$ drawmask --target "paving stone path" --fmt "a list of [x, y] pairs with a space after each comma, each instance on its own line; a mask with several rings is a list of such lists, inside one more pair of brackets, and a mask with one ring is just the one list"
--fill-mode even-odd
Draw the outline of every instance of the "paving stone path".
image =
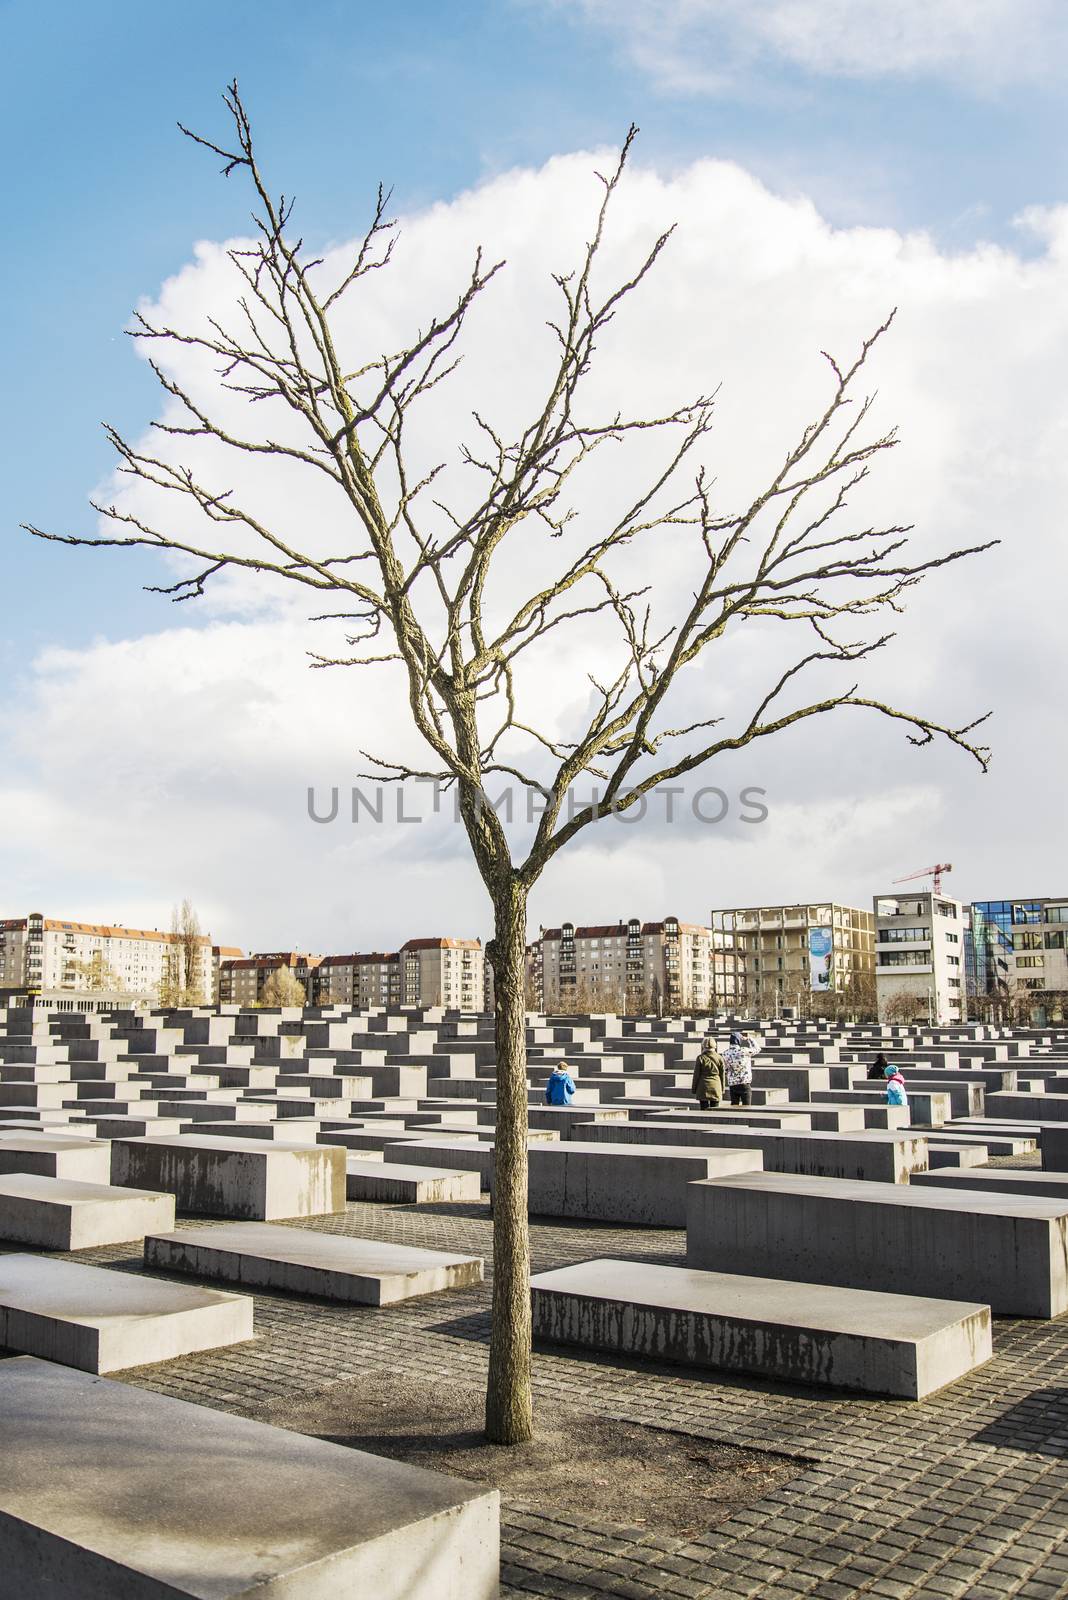
[[[567, 1525], [530, 1507], [505, 1504], [502, 1520], [502, 1595], [539, 1595], [557, 1600], [742, 1597], [847, 1600], [852, 1596], [1051, 1600], [1068, 1594], [1068, 1321], [995, 1321], [994, 1362], [919, 1405], [842, 1397], [706, 1375], [690, 1380], [676, 1368], [614, 1363], [541, 1350], [534, 1361], [537, 1404], [563, 1403], [611, 1417], [797, 1458], [798, 1474], [789, 1483], [691, 1541], [587, 1520], [577, 1511]], [[256, 1293], [256, 1342], [123, 1375], [130, 1384], [226, 1410], [249, 1411], [266, 1402], [309, 1395], [364, 1373], [386, 1369], [418, 1373], [423, 1383], [483, 1384], [490, 1290], [486, 1283], [392, 1308], [367, 1310]], [[491, 1218], [484, 1202], [415, 1208], [351, 1203], [346, 1212], [300, 1225], [438, 1249], [491, 1254]], [[533, 1224], [533, 1266], [538, 1271], [600, 1255], [682, 1264], [685, 1240], [682, 1231]], [[139, 1265], [138, 1247], [79, 1252], [78, 1260]]]

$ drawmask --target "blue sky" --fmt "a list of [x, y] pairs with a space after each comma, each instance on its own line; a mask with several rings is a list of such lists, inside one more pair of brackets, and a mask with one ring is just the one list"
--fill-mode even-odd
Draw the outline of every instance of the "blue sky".
[[[0, 0], [0, 78], [8, 247], [0, 260], [8, 380], [0, 397], [6, 466], [0, 484], [0, 585], [6, 601], [0, 660], [8, 704], [30, 707], [6, 752], [8, 854], [0, 847], [0, 879], [17, 883], [13, 911], [29, 898], [65, 913], [155, 921], [185, 892], [211, 907], [220, 937], [265, 948], [296, 936], [264, 899], [249, 909], [247, 884], [196, 852], [207, 831], [225, 836], [236, 815], [280, 839], [303, 790], [269, 808], [243, 791], [225, 764], [237, 734], [224, 731], [197, 773], [171, 771], [159, 782], [193, 816], [173, 871], [108, 869], [121, 844], [100, 822], [115, 808], [104, 756], [96, 774], [91, 733], [63, 720], [63, 701], [101, 709], [100, 745], [124, 737], [122, 672], [93, 641], [116, 641], [153, 699], [181, 651], [177, 628], [207, 629], [220, 617], [142, 593], [157, 574], [148, 557], [43, 546], [17, 530], [24, 519], [58, 530], [92, 531], [87, 497], [113, 464], [99, 425], [104, 418], [135, 439], [156, 413], [157, 387], [123, 332], [133, 307], [191, 260], [195, 240], [220, 240], [244, 230], [249, 196], [177, 132], [177, 120], [225, 139], [221, 87], [237, 74], [273, 181], [298, 195], [298, 224], [317, 248], [358, 234], [379, 179], [394, 186], [396, 208], [413, 215], [509, 171], [618, 142], [632, 119], [642, 126], [639, 156], [667, 184], [706, 156], [734, 161], [776, 197], [805, 197], [836, 233], [827, 277], [849, 294], [849, 264], [860, 249], [883, 295], [882, 259], [900, 256], [903, 291], [917, 294], [918, 317], [904, 323], [903, 394], [936, 391], [919, 475], [963, 539], [974, 503], [1014, 507], [1018, 483], [1032, 496], [1018, 518], [1039, 539], [1057, 538], [1063, 360], [1028, 316], [1028, 262], [1038, 261], [1051, 341], [1068, 330], [1060, 246], [1014, 223], [1022, 211], [1068, 204], [1061, 70], [1068, 56], [1057, 0], [678, 0], [402, 0], [390, 7], [338, 0], [187, 0], [183, 6]], [[987, 895], [1062, 891], [1021, 877], [1041, 863], [1047, 811], [1031, 819], [1026, 860], [1000, 847], [999, 810], [1011, 802], [1013, 772], [1050, 716], [993, 633], [975, 650], [966, 630], [984, 628], [1009, 568], [955, 600], [965, 643], [921, 664], [930, 679], [956, 686], [960, 661], [987, 665], [974, 702], [1003, 716], [1001, 775], [980, 791], [942, 756], [905, 768], [862, 743], [850, 751], [840, 815], [818, 811], [833, 746], [816, 747], [808, 764], [744, 771], [746, 782], [789, 776], [778, 844], [737, 868], [717, 902], [830, 892], [862, 903], [888, 872], [954, 854], [942, 841], [965, 821], [972, 840], [971, 879], [957, 888]], [[403, 902], [390, 925], [347, 934], [346, 903], [313, 902], [300, 918], [303, 943], [343, 949], [411, 933]], [[616, 915], [617, 866], [593, 853], [574, 862], [584, 906], [546, 900], [543, 917]], [[650, 852], [635, 887], [649, 916], [693, 877], [684, 852]], [[808, 258], [811, 229], [755, 192], [738, 203], [757, 229], [781, 229], [786, 257]], [[976, 348], [989, 349], [989, 382], [1003, 409], [985, 418], [976, 396], [984, 378], [946, 373], [958, 356], [969, 373]], [[1053, 610], [1032, 629], [1050, 656], [1031, 681], [1046, 684], [1064, 664]], [[840, 846], [801, 883], [809, 817]], [[801, 298], [820, 282], [820, 247], [794, 278], [784, 266], [781, 291]], [[330, 886], [340, 869], [318, 834], [308, 880]], [[428, 847], [424, 869], [445, 905], [461, 891]], [[51, 676], [34, 662], [56, 644], [83, 653]], [[1044, 371], [1025, 414], [1011, 392], [1039, 361]], [[894, 230], [886, 251], [849, 242], [854, 228]], [[74, 830], [81, 854], [48, 864], [51, 840]], [[207, 774], [235, 791], [197, 810]], [[60, 811], [86, 772], [85, 816]], [[948, 327], [945, 357], [915, 329]], [[906, 233], [930, 235], [931, 255], [899, 247]], [[699, 278], [686, 280], [696, 319], [707, 315]], [[160, 658], [131, 647], [144, 634], [160, 636]], [[678, 192], [722, 198], [719, 178]], [[55, 801], [34, 845], [24, 830]], [[678, 914], [704, 916], [704, 887]], [[230, 651], [260, 660], [253, 633]], [[327, 765], [306, 775], [321, 783], [347, 776]], [[799, 347], [820, 349], [818, 315]], [[982, 478], [987, 457], [996, 456], [996, 483]], [[232, 669], [220, 644], [220, 684]]]
[[54, 528], [86, 525], [85, 496], [110, 464], [98, 424], [105, 418], [134, 431], [152, 412], [155, 385], [121, 333], [132, 307], [188, 258], [192, 240], [235, 232], [245, 215], [243, 197], [176, 133], [177, 119], [209, 132], [223, 128], [217, 92], [234, 72], [255, 115], [260, 143], [276, 173], [294, 185], [311, 237], [344, 236], [359, 223], [378, 178], [393, 184], [402, 210], [452, 195], [494, 171], [617, 140], [631, 118], [642, 124], [641, 156], [666, 168], [709, 154], [738, 159], [777, 190], [810, 193], [830, 221], [929, 230], [949, 249], [983, 238], [1018, 240], [1011, 220], [1023, 207], [1066, 198], [1064, 107], [1051, 85], [959, 86], [935, 78], [831, 79], [769, 59], [733, 90], [719, 95], [666, 91], [597, 28], [552, 7], [506, 0], [402, 0], [390, 7], [340, 0], [312, 0], [298, 8], [272, 0], [190, 0], [178, 9], [113, 0], [95, 4], [9, 0], [0, 6], [0, 48], [9, 248], [0, 262], [9, 380], [0, 403], [7, 464], [0, 492], [2, 581], [20, 595], [17, 617], [7, 616], [5, 666], [57, 636], [74, 643], [124, 627], [165, 625], [164, 605], [143, 602], [134, 580], [144, 569], [134, 561], [42, 547], [15, 531], [24, 518]]

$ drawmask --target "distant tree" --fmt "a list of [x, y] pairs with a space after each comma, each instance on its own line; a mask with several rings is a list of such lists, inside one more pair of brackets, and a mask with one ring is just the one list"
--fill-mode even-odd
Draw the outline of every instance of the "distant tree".
[[185, 898], [172, 912], [170, 937], [163, 961], [163, 973], [157, 988], [158, 1003], [165, 1007], [186, 1007], [205, 1003], [210, 997], [206, 968], [209, 946], [200, 926], [199, 918], [189, 899]]
[[299, 1007], [305, 1004], [306, 992], [304, 987], [288, 967], [280, 967], [270, 973], [264, 984], [259, 1003], [266, 1007]]
[[902, 988], [889, 996], [881, 1003], [882, 1021], [893, 1024], [903, 1024], [917, 1021], [928, 1022], [930, 1017], [929, 1001], [927, 997]]
[[77, 959], [67, 965], [74, 975], [74, 982], [62, 986], [94, 993], [110, 993], [123, 991], [126, 987], [111, 965], [107, 961], [102, 950], [96, 950], [86, 959]]
[[[453, 415], [463, 486], [449, 485], [410, 448], [420, 403], [451, 375], [469, 314], [501, 269], [475, 252], [471, 274], [440, 312], [387, 348], [347, 348], [336, 308], [388, 269], [393, 241], [381, 191], [367, 234], [343, 267], [310, 256], [292, 230], [292, 198], [279, 199], [260, 168], [248, 115], [233, 83], [225, 96], [234, 131], [227, 146], [190, 134], [251, 185], [256, 206], [254, 238], [229, 252], [242, 283], [232, 314], [177, 328], [138, 314], [135, 327], [168, 398], [155, 450], [108, 430], [124, 471], [157, 497], [157, 510], [98, 504], [106, 529], [86, 536], [29, 531], [73, 545], [136, 546], [186, 554], [196, 565], [163, 591], [185, 602], [225, 571], [256, 572], [319, 597], [346, 626], [342, 654], [315, 654], [317, 666], [371, 669], [390, 661], [404, 678], [404, 710], [426, 753], [411, 766], [402, 749], [369, 758], [378, 778], [432, 780], [455, 789], [471, 853], [493, 908], [497, 1072], [493, 1300], [486, 1407], [487, 1437], [498, 1443], [520, 1443], [533, 1433], [524, 979], [528, 897], [550, 862], [590, 825], [635, 808], [654, 789], [812, 718], [857, 712], [892, 720], [916, 746], [943, 739], [986, 766], [988, 751], [971, 737], [979, 719], [955, 725], [863, 692], [858, 675], [894, 635], [882, 627], [927, 574], [988, 544], [921, 559], [909, 552], [907, 526], [844, 523], [852, 495], [897, 436], [871, 430], [871, 399], [859, 391], [870, 352], [889, 327], [889, 319], [844, 363], [828, 356], [828, 393], [762, 482], [728, 506], [701, 458], [714, 419], [714, 384], [653, 416], [623, 410], [623, 399], [587, 382], [608, 329], [617, 337], [626, 304], [655, 268], [673, 230], [650, 236], [644, 256], [609, 282], [601, 245], [637, 130], [632, 128], [602, 186], [585, 247], [553, 276], [559, 299], [546, 362], [529, 370], [541, 389], [523, 422]], [[323, 518], [310, 515], [298, 534], [259, 514], [237, 491], [250, 463], [286, 463], [338, 507], [346, 530], [331, 549], [320, 536]], [[600, 652], [562, 731], [540, 702], [539, 664], [557, 655], [558, 629], [577, 626], [598, 636]], [[644, 479], [613, 508], [598, 489], [586, 509], [575, 487], [605, 449], [631, 453]], [[678, 706], [732, 679], [741, 634], [750, 660], [767, 662], [764, 679], [743, 708], [727, 698], [700, 716]], [[542, 804], [530, 842], [517, 852], [486, 790], [504, 780]], [[177, 348], [218, 372], [214, 397], [202, 399], [167, 358]], [[180, 456], [185, 438], [212, 441], [210, 464], [197, 469]], [[597, 802], [570, 803], [592, 776], [602, 786]], [[516, 339], [527, 338], [518, 303]], [[234, 421], [235, 397], [249, 408]]]

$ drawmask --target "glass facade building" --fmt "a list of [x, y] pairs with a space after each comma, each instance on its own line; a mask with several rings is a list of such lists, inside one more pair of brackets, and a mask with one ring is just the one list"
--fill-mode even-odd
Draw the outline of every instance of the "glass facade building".
[[984, 1000], [993, 1003], [1012, 1000], [1015, 1009], [1023, 1008], [1035, 1023], [1063, 1020], [1068, 1002], [1068, 897], [975, 901], [971, 907], [971, 929], [967, 943], [969, 991], [974, 998], [976, 1014], [982, 1015]]

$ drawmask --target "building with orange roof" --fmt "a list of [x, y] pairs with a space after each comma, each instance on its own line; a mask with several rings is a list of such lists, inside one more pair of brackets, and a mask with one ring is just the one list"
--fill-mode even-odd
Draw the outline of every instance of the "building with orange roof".
[[[166, 986], [182, 936], [167, 930], [130, 928], [117, 924], [57, 919], [36, 912], [0, 921], [0, 994], [111, 994], [153, 1001], [159, 998], [161, 984]], [[196, 940], [199, 956], [196, 966], [199, 1003], [210, 1004], [215, 997], [217, 964], [210, 936], [203, 935]]]
[[581, 925], [565, 922], [560, 927], [544, 929], [528, 953], [528, 990], [535, 1004], [546, 1012], [604, 1011], [645, 1013], [731, 1009], [735, 999], [733, 966], [724, 936], [705, 926], [686, 923], [671, 915], [659, 921], [643, 921], [637, 917], [611, 924]]

